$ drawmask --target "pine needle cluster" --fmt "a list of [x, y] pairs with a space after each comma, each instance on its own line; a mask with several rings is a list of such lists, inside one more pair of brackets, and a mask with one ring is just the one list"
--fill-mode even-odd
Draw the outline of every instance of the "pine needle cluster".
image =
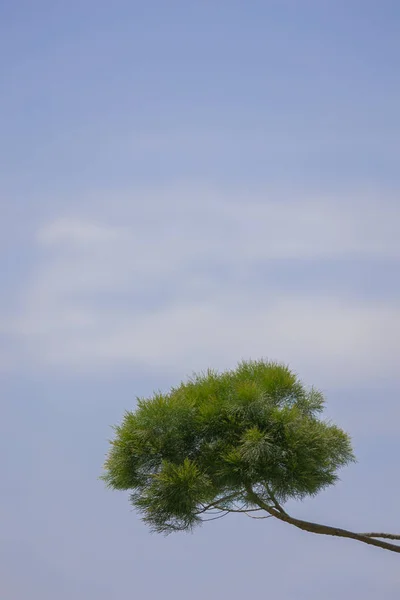
[[285, 515], [282, 505], [290, 499], [301, 499], [312, 496], [337, 481], [339, 468], [354, 460], [350, 437], [339, 428], [321, 418], [324, 402], [323, 394], [312, 388], [308, 390], [289, 368], [281, 364], [262, 360], [241, 362], [236, 369], [219, 373], [211, 370], [193, 377], [165, 394], [157, 393], [146, 399], [138, 399], [136, 411], [125, 413], [122, 423], [114, 428], [114, 436], [105, 464], [103, 479], [113, 489], [131, 491], [131, 501], [154, 532], [168, 533], [179, 530], [190, 530], [205, 520], [222, 516], [230, 512], [245, 512], [249, 514], [267, 508]]

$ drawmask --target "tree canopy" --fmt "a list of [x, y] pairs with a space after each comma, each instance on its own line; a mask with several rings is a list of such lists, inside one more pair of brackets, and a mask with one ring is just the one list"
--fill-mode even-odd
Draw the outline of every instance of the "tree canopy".
[[221, 517], [231, 512], [242, 512], [254, 517], [274, 517], [307, 531], [352, 538], [400, 553], [400, 547], [377, 538], [400, 539], [396, 534], [361, 534], [295, 519], [284, 510], [283, 506], [289, 499], [302, 499], [315, 494], [338, 481], [338, 469], [355, 460], [349, 436], [335, 425], [320, 418], [325, 404], [323, 395], [314, 388], [308, 389], [286, 365], [261, 360], [241, 362], [236, 369], [221, 373], [211, 370], [197, 375], [164, 394], [159, 392], [147, 399], [138, 398], [136, 411], [125, 413], [122, 423], [114, 428], [115, 435], [106, 460], [103, 478], [112, 489], [131, 491], [131, 501], [153, 531], [166, 533], [193, 529], [204, 521]]

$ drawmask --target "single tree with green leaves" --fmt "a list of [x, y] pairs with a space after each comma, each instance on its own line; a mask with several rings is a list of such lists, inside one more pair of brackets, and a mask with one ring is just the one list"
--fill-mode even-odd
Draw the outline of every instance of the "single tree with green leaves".
[[165, 394], [157, 393], [148, 399], [139, 399], [135, 412], [126, 412], [121, 425], [115, 427], [115, 436], [105, 463], [105, 471], [102, 477], [110, 488], [131, 491], [131, 501], [153, 531], [166, 533], [192, 529], [204, 521], [221, 517], [233, 512], [240, 512], [255, 518], [274, 518], [309, 532], [349, 538], [395, 552], [400, 552], [400, 546], [384, 540], [400, 540], [400, 535], [384, 533], [357, 533], [343, 529], [298, 519], [288, 514], [284, 507], [288, 500], [315, 496], [318, 492], [337, 481], [339, 468], [355, 460], [349, 436], [338, 427], [319, 418], [324, 402], [322, 394], [313, 388], [307, 390], [297, 376], [284, 365], [262, 360], [239, 363], [237, 369], [220, 373], [210, 370], [194, 377]]

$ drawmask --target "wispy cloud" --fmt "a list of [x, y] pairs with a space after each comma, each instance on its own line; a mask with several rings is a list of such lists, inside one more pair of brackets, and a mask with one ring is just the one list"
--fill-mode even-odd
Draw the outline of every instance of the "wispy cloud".
[[390, 300], [377, 302], [348, 297], [345, 290], [338, 289], [330, 295], [322, 288], [312, 293], [299, 285], [295, 293], [281, 287], [278, 276], [260, 283], [258, 275], [248, 275], [254, 265], [278, 264], [282, 260], [291, 261], [294, 272], [298, 260], [400, 258], [400, 245], [395, 229], [398, 209], [392, 204], [370, 199], [351, 203], [336, 199], [281, 201], [261, 193], [252, 200], [240, 194], [228, 197], [213, 190], [185, 189], [128, 194], [107, 202], [108, 212], [93, 206], [43, 223], [36, 233], [36, 243], [40, 251], [35, 267], [13, 314], [0, 326], [18, 344], [19, 358], [37, 366], [76, 369], [100, 369], [124, 365], [171, 370], [181, 372], [210, 366], [227, 367], [242, 358], [265, 356], [290, 362], [293, 367], [307, 373], [324, 372], [324, 377], [359, 378], [365, 373], [380, 375], [394, 374], [394, 357], [399, 348], [400, 308]]
[[119, 238], [119, 231], [106, 226], [101, 226], [92, 222], [87, 222], [77, 219], [60, 219], [42, 226], [37, 233], [37, 241], [43, 245], [51, 245], [61, 243], [65, 243], [70, 245], [93, 244], [106, 243]]

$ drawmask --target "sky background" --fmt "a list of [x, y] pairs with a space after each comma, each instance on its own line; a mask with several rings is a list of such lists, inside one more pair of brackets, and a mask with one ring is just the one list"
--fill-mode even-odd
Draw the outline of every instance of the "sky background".
[[352, 435], [359, 463], [342, 470], [340, 483], [314, 499], [289, 506], [293, 515], [361, 531], [376, 530], [399, 532], [400, 378], [398, 368], [400, 345], [400, 147], [400, 4], [397, 0], [123, 1], [0, 1], [0, 339], [1, 423], [0, 566], [1, 596], [10, 600], [102, 600], [119, 597], [234, 600], [255, 596], [302, 600], [353, 598], [394, 600], [400, 596], [399, 556], [351, 541], [313, 536], [272, 520], [257, 522], [238, 514], [203, 526], [192, 535], [152, 536], [130, 507], [127, 494], [107, 491], [98, 479], [113, 426], [140, 396], [167, 389], [197, 370], [233, 368], [242, 359], [267, 357], [288, 363], [306, 383], [322, 389], [328, 401], [326, 414]]

